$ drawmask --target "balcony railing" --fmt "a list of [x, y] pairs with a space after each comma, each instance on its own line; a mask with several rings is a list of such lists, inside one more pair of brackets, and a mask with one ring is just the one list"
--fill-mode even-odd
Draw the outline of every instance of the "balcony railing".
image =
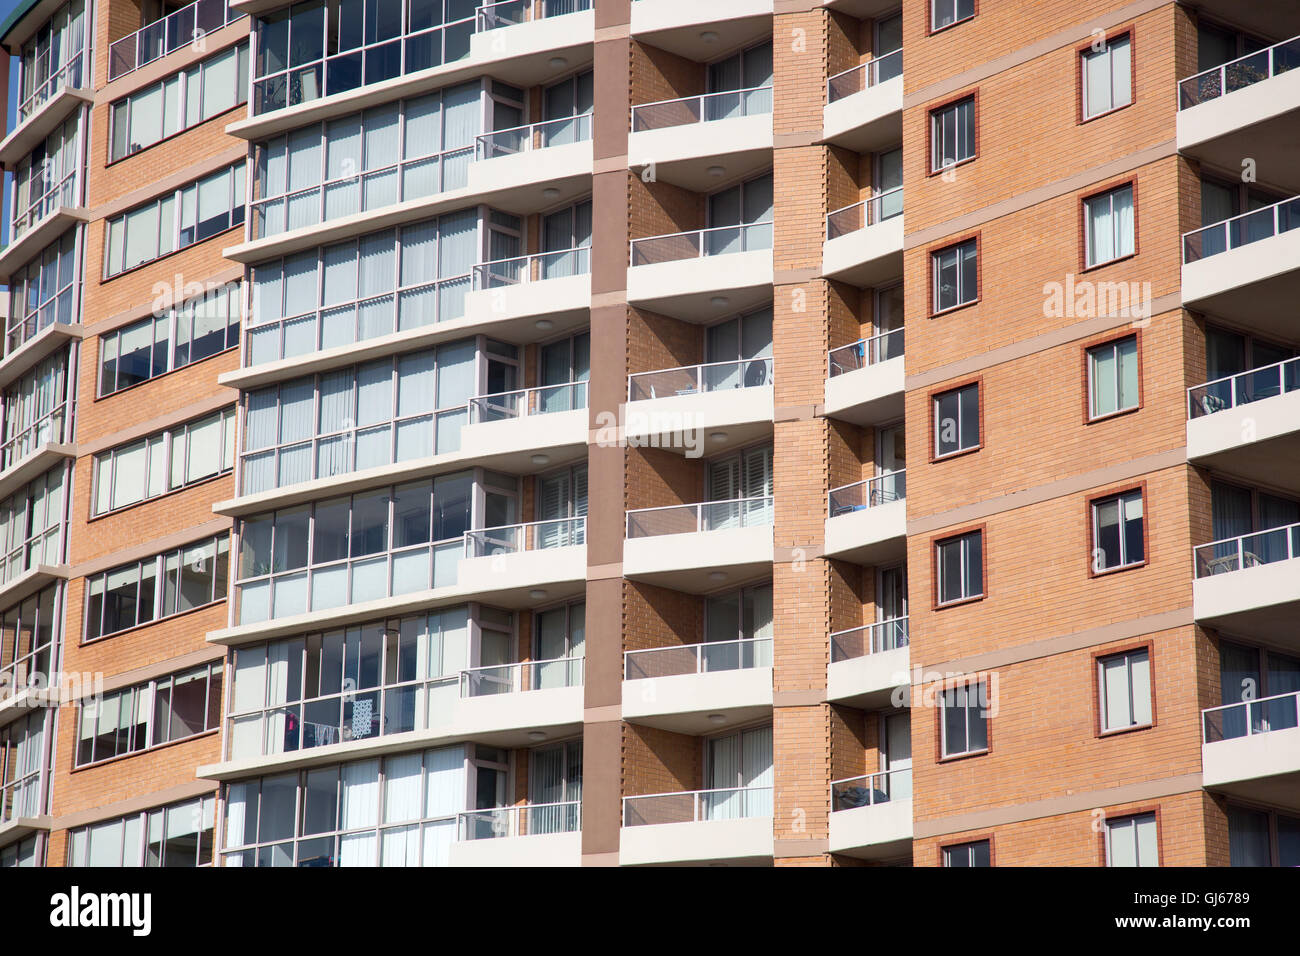
[[632, 510], [627, 512], [626, 538], [633, 538], [721, 530], [744, 527], [772, 525], [773, 521], [773, 499], [770, 495], [757, 497]]
[[1275, 204], [1245, 213], [1184, 234], [1183, 239], [1183, 263], [1187, 264], [1287, 232], [1300, 226], [1300, 197], [1294, 197]]
[[905, 470], [899, 470], [831, 490], [828, 494], [828, 515], [832, 518], [884, 504], [904, 499], [906, 495], [905, 479]]
[[504, 695], [549, 688], [578, 687], [583, 685], [584, 660], [581, 656], [541, 661], [530, 661], [499, 665], [483, 666], [462, 670], [460, 674], [460, 697], [473, 698]]
[[[17, 123], [21, 124], [31, 117], [47, 102], [64, 88], [81, 88], [83, 84], [83, 66], [86, 61], [85, 50], [76, 50], [61, 67], [37, 86], [34, 91], [19, 103], [17, 109]], [[48, 66], [40, 61], [48, 58], [48, 53], [42, 53], [34, 68], [39, 72]]]
[[912, 770], [908, 768], [843, 779], [831, 782], [831, 807], [833, 812], [883, 804], [893, 800], [910, 798], [912, 794]]
[[718, 789], [623, 797], [623, 823], [624, 827], [771, 816], [772, 812], [772, 786]]
[[533, 804], [462, 812], [458, 814], [459, 822], [458, 839], [464, 841], [575, 832], [581, 831], [581, 804], [579, 800], [559, 803]]
[[695, 394], [714, 391], [770, 385], [773, 381], [773, 359], [769, 357], [706, 364], [628, 375], [628, 400], [634, 401]]
[[476, 32], [482, 32], [513, 25], [582, 11], [591, 9], [591, 0], [544, 0], [540, 3], [535, 0], [501, 0], [501, 2], [482, 4], [476, 12]]
[[863, 626], [832, 633], [830, 637], [832, 664], [909, 646], [908, 616], [903, 616]]
[[470, 424], [501, 421], [531, 416], [582, 409], [587, 407], [588, 385], [586, 381], [539, 387], [470, 398]]
[[557, 519], [465, 531], [465, 555], [470, 558], [501, 555], [585, 544], [586, 516]]
[[896, 358], [901, 357], [904, 353], [904, 329], [900, 327], [829, 351], [828, 356], [828, 377], [833, 377]]
[[1195, 548], [1195, 576], [1199, 578], [1287, 560], [1300, 556], [1300, 522], [1209, 543]]
[[592, 136], [592, 113], [581, 114], [482, 134], [476, 137], [476, 160], [483, 160], [591, 140]]
[[1300, 37], [1296, 37], [1239, 58], [1181, 81], [1179, 85], [1179, 109], [1185, 109], [1253, 85], [1296, 68], [1300, 66]]
[[205, 34], [221, 28], [245, 15], [229, 9], [229, 0], [197, 0], [192, 4], [170, 14], [111, 44], [109, 50], [108, 78], [110, 82], [188, 44], [198, 44]]
[[1300, 691], [1207, 709], [1203, 711], [1203, 743], [1210, 743], [1239, 738], [1300, 726]]
[[867, 200], [837, 210], [827, 215], [826, 228], [826, 239], [831, 240], [855, 232], [899, 215], [903, 213], [903, 186], [898, 186], [880, 193]]
[[632, 132], [638, 132], [683, 126], [747, 116], [771, 114], [773, 107], [773, 88], [769, 85], [739, 90], [725, 91], [632, 106]]
[[531, 282], [590, 274], [590, 247], [576, 247], [570, 249], [540, 253], [476, 264], [473, 271], [474, 288], [478, 290], [500, 288]]
[[902, 50], [899, 49], [849, 69], [833, 76], [827, 81], [827, 104], [831, 103], [887, 81], [901, 75], [903, 69]]
[[716, 227], [690, 232], [631, 240], [631, 266], [670, 262], [703, 257], [772, 249], [773, 225], [771, 221], [751, 224]]
[[0, 446], [0, 472], [7, 470], [20, 462], [46, 442], [64, 442], [71, 431], [74, 403], [66, 399], [53, 409], [43, 414], [40, 419], [27, 426]]
[[1189, 417], [1193, 419], [1255, 402], [1300, 389], [1300, 358], [1295, 358], [1216, 380], [1188, 389]]
[[623, 679], [631, 680], [758, 668], [772, 666], [772, 637], [763, 637], [626, 651], [624, 655], [625, 670]]

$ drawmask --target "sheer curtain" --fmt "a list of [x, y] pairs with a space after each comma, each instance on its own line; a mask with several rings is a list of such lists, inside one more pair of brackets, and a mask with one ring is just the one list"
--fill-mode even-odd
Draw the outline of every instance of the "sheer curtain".
[[445, 90], [443, 94], [444, 144], [442, 191], [466, 186], [468, 168], [473, 159], [475, 139], [483, 130], [483, 109], [479, 84], [471, 83]]
[[[383, 821], [386, 825], [419, 820], [421, 808], [421, 788], [423, 776], [423, 756], [419, 753], [386, 758], [384, 765], [384, 798]], [[383, 833], [382, 862], [384, 866], [419, 866], [419, 828], [415, 826], [386, 828]]]
[[705, 789], [712, 791], [726, 791], [721, 793], [703, 794], [701, 810], [704, 819], [728, 819], [742, 816], [743, 795], [734, 789], [741, 785], [741, 734], [733, 734], [708, 741], [708, 776]]
[[424, 827], [423, 865], [428, 866], [447, 865], [451, 846], [457, 835], [457, 814], [466, 809], [465, 753], [463, 747], [453, 747], [426, 752], [424, 758], [427, 777], [424, 817], [433, 821]]
[[[346, 764], [341, 768], [342, 790], [341, 828], [345, 830], [376, 827], [379, 819], [379, 760], [370, 760], [357, 763]], [[367, 832], [345, 835], [341, 838], [340, 866], [375, 866], [376, 834], [372, 829]]]
[[464, 297], [470, 286], [470, 274], [479, 257], [477, 214], [471, 210], [439, 218], [438, 224], [439, 235], [438, 252], [438, 276], [440, 280], [436, 321], [442, 322], [461, 317], [464, 313]]
[[746, 731], [742, 735], [742, 784], [751, 791], [745, 794], [745, 804], [742, 816], [772, 816], [772, 788], [773, 780], [772, 751], [772, 727], [762, 727]]

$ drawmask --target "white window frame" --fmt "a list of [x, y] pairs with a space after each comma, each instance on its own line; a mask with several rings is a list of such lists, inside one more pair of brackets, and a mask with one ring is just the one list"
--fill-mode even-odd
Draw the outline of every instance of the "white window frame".
[[[973, 237], [962, 242], [935, 251], [930, 254], [931, 264], [932, 287], [931, 291], [932, 303], [931, 312], [936, 315], [974, 303], [979, 299], [979, 247], [977, 239]], [[950, 255], [955, 258], [955, 300], [950, 304], [944, 304], [941, 300], [941, 274], [944, 258]], [[975, 261], [975, 289], [964, 288], [963, 267], [968, 248]]]
[[[1132, 79], [1132, 34], [1124, 33], [1112, 39], [1102, 40], [1102, 49], [1089, 49], [1081, 52], [1081, 116], [1085, 120], [1098, 117], [1132, 104], [1133, 100]], [[1092, 69], [1105, 69], [1108, 74], [1108, 102], [1096, 109], [1089, 99], [1089, 77]], [[1128, 62], [1123, 71], [1128, 90], [1127, 99], [1123, 102], [1116, 102], [1117, 73], [1114, 52], [1117, 47], [1128, 50]]]
[[[1093, 557], [1094, 571], [1098, 573], [1142, 565], [1146, 560], [1145, 524], [1146, 510], [1144, 496], [1141, 488], [1095, 499], [1091, 502]], [[1104, 555], [1101, 543], [1101, 508], [1113, 503], [1117, 508], [1119, 562], [1115, 564], [1103, 564]], [[1140, 522], [1143, 538], [1143, 556], [1133, 559], [1128, 553], [1126, 526], [1133, 520]], [[1127, 514], [1129, 504], [1136, 500], [1142, 512], [1134, 518]]]
[[[1152, 726], [1154, 722], [1154, 699], [1150, 650], [1144, 647], [1098, 657], [1096, 662], [1098, 687], [1099, 724], [1102, 733]], [[1109, 706], [1107, 676], [1107, 664], [1122, 661], [1124, 670], [1124, 687], [1127, 697], [1126, 702], [1130, 723], [1108, 727]], [[1140, 660], [1145, 661], [1147, 673], [1147, 682], [1145, 708], [1149, 719], [1139, 722], [1133, 718], [1139, 709], [1135, 696], [1134, 665]]]
[[[983, 597], [986, 589], [984, 578], [984, 552], [983, 531], [977, 530], [935, 541], [936, 595], [936, 606], [943, 606]], [[976, 593], [965, 594], [965, 586], [971, 561], [970, 548], [968, 542], [977, 538], [980, 542], [980, 590]], [[948, 574], [954, 572], [958, 575], [962, 591], [961, 596], [945, 600], [942, 596]], [[943, 547], [954, 542], [960, 543], [958, 567], [952, 571], [947, 568], [943, 553]]]
[[[1086, 197], [1083, 201], [1085, 256], [1085, 267], [1091, 268], [1124, 259], [1136, 253], [1136, 205], [1133, 183], [1128, 183], [1109, 190]], [[1110, 225], [1110, 244], [1113, 254], [1105, 259], [1098, 258], [1096, 251], [1097, 244], [1094, 232], [1094, 206], [1104, 204], [1110, 209], [1106, 219]], [[1116, 198], [1123, 193], [1128, 193], [1129, 202], [1128, 235], [1122, 235], [1116, 210]]]
[[[1104, 342], [1086, 349], [1089, 420], [1097, 420], [1138, 408], [1140, 404], [1141, 388], [1141, 365], [1138, 350], [1138, 340], [1135, 334]], [[1115, 407], [1108, 411], [1099, 411], [1098, 383], [1096, 373], [1097, 357], [1106, 352], [1113, 354], [1115, 365], [1114, 396], [1109, 396]], [[1127, 362], [1135, 363], [1134, 377], [1138, 386], [1130, 404], [1122, 404], [1124, 374]], [[1131, 352], [1122, 350], [1127, 343], [1132, 343]]]
[[[1114, 844], [1117, 839], [1131, 839], [1133, 843], [1132, 854], [1138, 867], [1156, 867], [1160, 865], [1159, 818], [1153, 810], [1148, 812], [1105, 819], [1105, 846], [1107, 867], [1119, 866], [1114, 861]], [[1149, 825], [1155, 832], [1155, 845], [1156, 859], [1149, 861], [1142, 859], [1139, 827]]]
[[[941, 744], [941, 758], [948, 758], [985, 753], [989, 751], [988, 740], [988, 726], [989, 718], [985, 711], [984, 705], [987, 701], [987, 683], [983, 680], [977, 680], [947, 688], [940, 692], [940, 712], [939, 717]], [[946, 719], [949, 708], [959, 708], [965, 712], [963, 749], [950, 749]], [[975, 718], [983, 722], [985, 745], [981, 747], [970, 747], [973, 711]], [[964, 704], [957, 703], [958, 692], [962, 692]], [[952, 695], [953, 702], [949, 703], [949, 695]]]
[[[930, 0], [930, 32], [934, 33], [973, 18], [976, 14], [977, 4], [974, 0], [970, 3], [970, 13], [961, 17], [959, 6], [961, 0]], [[941, 5], [947, 12], [950, 8], [952, 19], [943, 23], [939, 23], [939, 12]]]
[[[933, 109], [929, 112], [930, 134], [930, 171], [936, 173], [973, 159], [977, 154], [977, 136], [976, 97], [972, 94], [961, 99]], [[945, 146], [948, 142], [944, 130], [946, 119], [952, 115], [952, 160], [945, 161]], [[968, 113], [970, 120], [969, 132], [963, 132], [962, 119]], [[968, 151], [959, 154], [964, 139]]]

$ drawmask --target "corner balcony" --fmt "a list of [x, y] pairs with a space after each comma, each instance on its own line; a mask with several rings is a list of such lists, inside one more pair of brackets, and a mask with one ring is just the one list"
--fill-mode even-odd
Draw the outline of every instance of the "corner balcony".
[[469, 404], [469, 424], [461, 430], [461, 450], [466, 456], [491, 458], [498, 466], [519, 474], [586, 458], [588, 433], [588, 382], [576, 382], [473, 397]]
[[[78, 322], [60, 321], [53, 305], [25, 321], [11, 326], [4, 342], [5, 349], [3, 357], [0, 361], [0, 389], [7, 388], [45, 359], [76, 341], [80, 341], [84, 335], [84, 327]], [[69, 309], [73, 316], [76, 311]]]
[[903, 706], [910, 704], [910, 695], [895, 693], [910, 686], [909, 618], [904, 616], [830, 634], [830, 659], [827, 676], [827, 699], [862, 709], [876, 709], [896, 705], [900, 696]]
[[906, 536], [906, 471], [896, 471], [831, 490], [828, 495], [828, 516], [825, 522], [824, 539], [824, 555], [863, 564], [878, 564], [899, 559], [905, 554]]
[[458, 839], [450, 848], [450, 865], [476, 867], [526, 867], [581, 866], [581, 801], [563, 803], [535, 804], [461, 812], [458, 816]]
[[828, 81], [826, 104], [823, 109], [823, 139], [831, 143], [860, 153], [875, 152], [902, 139], [903, 80], [902, 71], [902, 50], [898, 50], [831, 77]]
[[576, 330], [588, 326], [591, 301], [591, 251], [589, 247], [571, 248], [476, 264], [473, 271], [473, 288], [464, 295], [464, 319], [456, 323], [457, 327], [490, 326], [482, 331], [520, 343], [550, 337], [571, 329]]
[[13, 273], [24, 267], [45, 248], [57, 240], [69, 227], [91, 221], [90, 211], [86, 207], [66, 204], [76, 201], [67, 197], [67, 191], [61, 189], [56, 191], [65, 195], [57, 197], [52, 191], [43, 202], [39, 213], [30, 217], [24, 228], [16, 229], [17, 223], [11, 223], [9, 243], [0, 250], [0, 283], [9, 284]]
[[749, 88], [631, 106], [631, 130], [626, 151], [632, 168], [652, 167], [655, 179], [697, 192], [706, 192], [721, 178], [736, 179], [771, 167], [774, 142], [772, 118], [773, 90], [771, 86]]
[[1295, 127], [1300, 113], [1300, 36], [1273, 45], [1183, 80], [1178, 83], [1177, 144], [1179, 153], [1225, 169], [1241, 169], [1243, 156], [1249, 156], [1275, 180], [1283, 176], [1288, 186], [1299, 187]]
[[700, 594], [715, 590], [725, 583], [739, 583], [770, 573], [774, 555], [773, 526], [774, 500], [769, 496], [643, 509], [628, 511], [622, 570], [625, 577], [689, 593]]
[[1300, 494], [1300, 359], [1292, 359], [1190, 388], [1188, 394], [1187, 454], [1190, 461], [1261, 484], [1279, 485]]
[[1294, 338], [1294, 304], [1300, 297], [1300, 197], [1295, 197], [1188, 233], [1183, 236], [1182, 301], [1185, 306], [1227, 317], [1263, 337]]
[[636, 40], [700, 63], [715, 59], [722, 52], [743, 47], [770, 34], [772, 28], [773, 0], [710, 0], [706, 4], [693, 0], [633, 0], [630, 12], [630, 31]]
[[624, 677], [622, 685], [622, 719], [678, 733], [697, 735], [716, 732], [770, 715], [773, 701], [772, 666], [772, 639], [768, 637], [633, 650], [624, 652]]
[[768, 787], [734, 788], [623, 797], [623, 824], [620, 835], [620, 865], [710, 864], [755, 865], [770, 863], [774, 854], [773, 823], [773, 789]]
[[1202, 758], [1203, 787], [1244, 799], [1300, 810], [1300, 693], [1290, 693], [1203, 710], [1203, 737]]
[[196, 39], [232, 23], [246, 14], [240, 10], [232, 9], [229, 0], [199, 0], [147, 25], [132, 33], [109, 44], [107, 80], [111, 82], [160, 58], [194, 44]]
[[5, 498], [51, 468], [76, 458], [76, 447], [69, 440], [73, 431], [74, 403], [65, 401], [0, 445], [0, 499]]
[[767, 357], [714, 363], [629, 375], [628, 380], [628, 401], [624, 411], [624, 438], [630, 446], [672, 449], [689, 455], [712, 454], [771, 436], [774, 413], [773, 359]]
[[458, 568], [458, 587], [474, 593], [488, 595], [498, 592], [517, 593], [528, 587], [527, 604], [533, 604], [542, 600], [555, 600], [584, 592], [586, 577], [586, 517], [580, 517], [524, 523], [465, 532], [466, 556]]
[[481, 134], [477, 137], [474, 158], [467, 171], [467, 186], [472, 193], [491, 193], [494, 207], [519, 215], [528, 215], [589, 193], [593, 170], [592, 113]]
[[627, 298], [630, 305], [691, 322], [705, 323], [726, 314], [758, 306], [771, 298], [774, 272], [772, 254], [773, 226], [771, 222], [712, 228], [630, 241], [630, 266], [626, 274]]
[[1224, 629], [1241, 635], [1280, 643], [1294, 652], [1300, 651], [1300, 633], [1295, 625], [1300, 619], [1300, 523], [1201, 545], [1195, 549], [1194, 614], [1198, 623]]
[[825, 277], [839, 279], [862, 288], [871, 287], [902, 276], [904, 224], [903, 213], [903, 187], [899, 186], [863, 201], [830, 213], [827, 218], [826, 240], [823, 247], [822, 273]]
[[825, 385], [823, 415], [863, 426], [879, 424], [901, 418], [904, 411], [905, 374], [904, 359], [904, 328], [899, 328], [831, 350], [828, 354], [828, 376]]
[[831, 782], [831, 812], [829, 818], [829, 852], [870, 860], [888, 860], [906, 857], [910, 862], [913, 831], [912, 773], [911, 768], [853, 777]]
[[0, 165], [11, 170], [36, 148], [76, 110], [94, 101], [94, 92], [86, 87], [86, 79], [84, 75], [85, 51], [79, 51], [51, 76], [46, 79], [17, 106], [16, 125], [0, 142]]

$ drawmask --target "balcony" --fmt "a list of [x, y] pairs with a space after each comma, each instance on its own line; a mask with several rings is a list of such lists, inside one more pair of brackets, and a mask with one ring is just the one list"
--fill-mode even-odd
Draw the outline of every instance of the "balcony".
[[593, 170], [592, 113], [481, 134], [476, 139], [474, 159], [468, 170], [467, 183], [471, 193], [491, 193], [493, 206], [518, 215], [528, 215], [589, 193]]
[[632, 240], [630, 244], [630, 265], [626, 276], [628, 302], [635, 306], [683, 320], [701, 323], [716, 319], [723, 311], [734, 312], [755, 307], [770, 299], [774, 273], [772, 255], [773, 226], [771, 222], [724, 226], [689, 232]]
[[824, 415], [863, 426], [879, 424], [901, 418], [904, 411], [904, 328], [898, 328], [828, 351], [828, 375], [825, 387]]
[[770, 495], [749, 498], [643, 509], [628, 511], [624, 548], [623, 571], [625, 577], [689, 593], [701, 594], [719, 588], [724, 582], [735, 584], [770, 573], [774, 554], [773, 532], [774, 500]]
[[458, 587], [475, 593], [489, 595], [495, 603], [499, 592], [508, 603], [510, 594], [516, 595], [520, 604], [507, 606], [530, 606], [542, 600], [555, 600], [584, 593], [586, 578], [586, 517], [579, 517], [533, 522], [466, 532], [466, 558], [461, 562], [458, 573]]
[[632, 167], [653, 166], [655, 179], [697, 192], [707, 192], [722, 175], [732, 179], [756, 173], [771, 166], [774, 141], [772, 120], [773, 92], [771, 86], [721, 92], [633, 106], [627, 152]]
[[1287, 339], [1294, 336], [1294, 303], [1300, 296], [1300, 217], [1300, 197], [1295, 197], [1188, 233], [1183, 236], [1182, 299], [1184, 305], [1234, 319], [1259, 335]]
[[1280, 642], [1293, 651], [1300, 651], [1300, 634], [1295, 626], [1300, 617], [1300, 527], [1299, 523], [1201, 545], [1195, 549], [1194, 613], [1197, 622], [1267, 641]]
[[[5, 342], [5, 351], [0, 364], [0, 389], [7, 388], [42, 361], [70, 344], [83, 338], [83, 326], [78, 322], [60, 321], [56, 303], [50, 303], [48, 307], [24, 320], [10, 326]], [[73, 318], [76, 314], [63, 316]]]
[[697, 735], [716, 732], [770, 715], [773, 701], [772, 668], [772, 639], [768, 637], [644, 649], [625, 652], [622, 691], [622, 719], [674, 732]]
[[1178, 82], [1177, 147], [1182, 154], [1225, 169], [1241, 169], [1243, 155], [1249, 155], [1261, 169], [1274, 170], [1271, 178], [1293, 188], [1300, 188], [1299, 155], [1296, 146], [1295, 128], [1300, 109], [1300, 37], [1295, 37]]
[[476, 264], [473, 273], [473, 289], [465, 295], [464, 321], [457, 325], [491, 325], [490, 334], [519, 343], [547, 337], [588, 325], [591, 301], [590, 247], [571, 248]]
[[44, 203], [38, 217], [30, 218], [23, 228], [11, 228], [9, 243], [0, 250], [0, 283], [9, 284], [13, 274], [24, 267], [45, 248], [56, 241], [69, 228], [75, 225], [89, 222], [91, 218], [89, 211], [84, 207], [63, 204], [76, 201], [70, 198], [62, 200], [51, 192], [48, 203]]
[[1244, 799], [1300, 810], [1300, 693], [1290, 693], [1203, 710], [1203, 787]]
[[0, 499], [4, 498], [55, 466], [76, 458], [76, 448], [69, 440], [72, 434], [75, 403], [66, 400], [44, 414], [39, 420], [29, 425], [0, 446]]
[[458, 819], [458, 840], [450, 846], [450, 866], [500, 867], [581, 866], [581, 801], [563, 803], [537, 804], [461, 812]]
[[910, 861], [913, 830], [912, 772], [910, 768], [872, 774], [835, 781], [831, 785], [831, 811], [829, 819], [829, 848], [831, 852], [869, 860], [889, 860], [904, 857]]
[[903, 78], [902, 73], [902, 50], [897, 50], [831, 77], [828, 81], [826, 104], [823, 109], [823, 138], [830, 143], [862, 153], [875, 152], [902, 139]]
[[588, 433], [587, 382], [576, 382], [474, 397], [469, 402], [469, 424], [461, 431], [461, 449], [467, 456], [490, 458], [496, 466], [518, 474], [586, 458]]
[[906, 479], [904, 470], [899, 470], [831, 490], [828, 495], [828, 516], [825, 522], [824, 555], [861, 564], [879, 564], [902, 558], [905, 553], [906, 535]]
[[770, 863], [774, 852], [772, 787], [768, 786], [709, 790], [623, 797], [623, 825], [620, 836], [620, 865], [654, 865], [724, 863], [747, 865]]
[[192, 45], [196, 38], [215, 31], [241, 18], [245, 13], [230, 9], [229, 0], [198, 0], [110, 44], [107, 76], [109, 83], [166, 55]]
[[903, 208], [903, 187], [899, 186], [863, 201], [833, 212], [827, 216], [827, 237], [823, 247], [822, 275], [839, 279], [863, 288], [872, 287], [901, 276], [904, 229]]
[[771, 436], [774, 408], [773, 359], [755, 358], [634, 374], [628, 377], [628, 401], [624, 415], [626, 441], [631, 445], [669, 448], [688, 454], [715, 453]]
[[632, 36], [639, 41], [696, 62], [706, 62], [716, 58], [720, 52], [741, 48], [770, 34], [772, 28], [773, 0], [710, 0], [706, 4], [693, 0], [634, 0], [631, 5], [630, 26]]
[[[900, 704], [895, 692], [908, 687], [911, 683], [909, 637], [909, 619], [905, 616], [832, 633], [830, 637], [831, 656], [827, 676], [827, 699], [862, 709], [879, 709]], [[901, 705], [906, 706], [911, 702], [908, 694], [901, 694]]]
[[1300, 359], [1292, 359], [1190, 388], [1188, 394], [1187, 450], [1189, 460], [1261, 484], [1280, 485], [1300, 495]]
[[85, 74], [86, 53], [79, 50], [69, 56], [68, 60], [17, 105], [16, 126], [0, 142], [0, 165], [11, 170], [36, 148], [77, 109], [84, 105], [93, 103], [95, 93], [89, 88]]

